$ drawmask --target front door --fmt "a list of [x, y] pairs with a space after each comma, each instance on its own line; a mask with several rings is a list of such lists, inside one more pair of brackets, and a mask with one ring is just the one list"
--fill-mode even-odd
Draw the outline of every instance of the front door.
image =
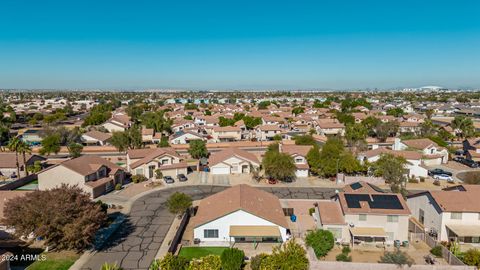
[[153, 178], [154, 176], [155, 165], [150, 165], [149, 168], [149, 178]]

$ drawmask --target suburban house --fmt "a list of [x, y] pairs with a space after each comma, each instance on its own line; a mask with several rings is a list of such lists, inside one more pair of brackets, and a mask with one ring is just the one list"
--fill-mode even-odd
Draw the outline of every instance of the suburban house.
[[317, 134], [324, 136], [330, 135], [333, 136], [343, 136], [345, 132], [345, 128], [344, 124], [340, 123], [337, 119], [332, 119], [328, 118], [326, 119], [320, 119], [316, 120], [316, 128]]
[[113, 163], [95, 155], [84, 155], [77, 158], [71, 159], [45, 169], [38, 173], [38, 186], [39, 190], [45, 190], [61, 186], [63, 184], [74, 186], [76, 185], [86, 192], [90, 194], [93, 199], [114, 189], [116, 184], [123, 184], [125, 177], [125, 173], [124, 169]]
[[357, 158], [362, 165], [366, 161], [370, 163], [376, 162], [380, 158], [382, 154], [390, 154], [403, 157], [408, 161], [405, 167], [408, 171], [408, 176], [413, 177], [428, 177], [428, 169], [424, 166], [422, 153], [415, 151], [404, 151], [398, 150], [396, 151], [384, 148], [377, 148], [377, 149], [365, 151], [357, 154]]
[[150, 128], [142, 127], [141, 132], [142, 142], [145, 143], [152, 143], [154, 138], [155, 132], [156, 131], [152, 128]]
[[344, 187], [343, 191], [335, 195], [331, 201], [319, 201], [316, 211], [317, 224], [319, 228], [331, 230], [335, 237], [337, 242], [346, 243], [379, 242], [392, 244], [394, 240], [408, 241], [408, 230], [410, 211], [405, 201], [400, 194], [387, 193], [375, 186], [364, 182], [356, 182]]
[[308, 177], [309, 175], [309, 166], [306, 157], [308, 153], [312, 147], [311, 145], [297, 145], [279, 144], [279, 150], [280, 152], [289, 154], [293, 158], [296, 169], [295, 176], [298, 177]]
[[18, 154], [18, 159], [20, 171], [20, 176], [17, 175], [16, 157], [16, 153], [6, 152], [0, 152], [0, 175], [9, 178], [15, 178], [22, 177], [26, 176], [26, 170], [28, 166], [32, 166], [37, 161], [43, 162], [47, 159], [39, 155], [31, 154], [26, 154], [26, 165], [24, 162], [22, 154]]
[[211, 135], [214, 141], [217, 142], [223, 142], [240, 141], [242, 138], [242, 130], [240, 127], [232, 126], [227, 126], [223, 127], [213, 127], [211, 130]]
[[440, 147], [434, 142], [427, 138], [406, 140], [402, 140], [398, 138], [396, 138], [392, 149], [395, 150], [407, 150], [407, 149], [420, 152], [422, 154], [423, 164], [428, 166], [444, 164], [448, 162], [449, 153], [447, 149]]
[[276, 125], [260, 125], [260, 126], [256, 128], [256, 137], [258, 141], [273, 141], [275, 136], [277, 135], [281, 136], [282, 132], [282, 128]]
[[171, 148], [147, 148], [145, 149], [132, 149], [127, 151], [127, 167], [129, 172], [133, 175], [142, 175], [150, 179], [155, 177], [155, 171], [159, 168], [164, 176], [176, 176], [179, 174], [187, 174], [188, 163], [184, 162], [175, 150]]
[[465, 154], [468, 159], [476, 161], [480, 161], [480, 138], [468, 138], [470, 139], [465, 139], [463, 142], [463, 147]]
[[242, 184], [227, 189], [201, 200], [196, 215], [190, 220], [193, 224], [194, 239], [198, 239], [203, 246], [230, 246], [237, 242], [285, 242], [288, 238], [288, 229], [287, 216], [285, 216], [280, 201], [275, 195], [247, 185]]
[[249, 173], [251, 172], [251, 168], [259, 168], [260, 162], [257, 157], [253, 154], [241, 149], [237, 148], [228, 148], [219, 152], [213, 153], [209, 156], [208, 163], [210, 169], [210, 173], [216, 175], [220, 174]]
[[105, 129], [107, 129], [110, 133], [116, 131], [124, 131], [130, 127], [131, 123], [130, 118], [128, 115], [122, 113], [118, 113], [114, 115], [113, 115], [111, 119], [110, 119], [102, 125]]
[[480, 245], [480, 205], [477, 200], [480, 196], [480, 186], [476, 185], [459, 185], [439, 191], [426, 191], [407, 196], [407, 203], [412, 212], [412, 217], [424, 226], [425, 231], [437, 236], [437, 241], [456, 241], [463, 243], [475, 244]]
[[204, 136], [196, 132], [192, 131], [183, 131], [185, 130], [177, 132], [171, 136], [170, 140], [170, 144], [188, 144], [190, 141], [195, 140], [204, 140]]
[[106, 145], [112, 136], [110, 133], [106, 133], [94, 130], [87, 132], [81, 136], [81, 141], [86, 145], [97, 145], [102, 146]]

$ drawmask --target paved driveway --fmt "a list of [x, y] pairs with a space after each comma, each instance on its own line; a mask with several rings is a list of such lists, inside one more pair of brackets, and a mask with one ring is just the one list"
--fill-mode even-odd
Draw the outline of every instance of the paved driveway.
[[[130, 213], [121, 229], [114, 234], [112, 238], [104, 248], [93, 255], [88, 262], [83, 265], [82, 269], [95, 270], [100, 269], [102, 264], [106, 262], [112, 263], [116, 263], [121, 266], [124, 270], [137, 269], [147, 269], [153, 260], [167, 233], [172, 222], [175, 217], [169, 213], [166, 207], [166, 201], [169, 196], [177, 190], [190, 195], [194, 200], [198, 200], [228, 188], [224, 186], [185, 186], [155, 191], [137, 199], [132, 205]], [[261, 189], [272, 193], [281, 199], [326, 199], [335, 194], [334, 189], [326, 188], [300, 188], [278, 187], [269, 187]]]

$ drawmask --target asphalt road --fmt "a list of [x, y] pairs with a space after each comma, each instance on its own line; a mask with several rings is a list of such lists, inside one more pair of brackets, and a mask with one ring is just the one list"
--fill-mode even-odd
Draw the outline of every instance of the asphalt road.
[[[176, 191], [180, 191], [189, 195], [195, 200], [198, 200], [228, 188], [224, 186], [188, 186], [161, 190], [148, 194], [136, 200], [132, 205], [130, 213], [122, 227], [114, 234], [108, 244], [92, 256], [88, 262], [83, 265], [82, 269], [89, 270], [99, 270], [104, 262], [115, 263], [120, 266], [125, 270], [129, 270], [138, 269], [147, 270], [150, 264], [153, 260], [167, 233], [172, 222], [175, 217], [169, 213], [166, 207], [166, 201], [169, 196]], [[326, 199], [335, 194], [334, 189], [326, 188], [267, 187], [262, 189], [272, 193], [281, 199]]]

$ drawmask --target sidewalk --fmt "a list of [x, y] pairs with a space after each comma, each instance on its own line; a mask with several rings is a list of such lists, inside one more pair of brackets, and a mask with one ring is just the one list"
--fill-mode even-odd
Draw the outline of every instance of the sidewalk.
[[168, 250], [170, 246], [170, 244], [173, 240], [182, 220], [176, 217], [172, 223], [160, 247], [155, 257], [156, 259], [161, 258], [168, 253]]

